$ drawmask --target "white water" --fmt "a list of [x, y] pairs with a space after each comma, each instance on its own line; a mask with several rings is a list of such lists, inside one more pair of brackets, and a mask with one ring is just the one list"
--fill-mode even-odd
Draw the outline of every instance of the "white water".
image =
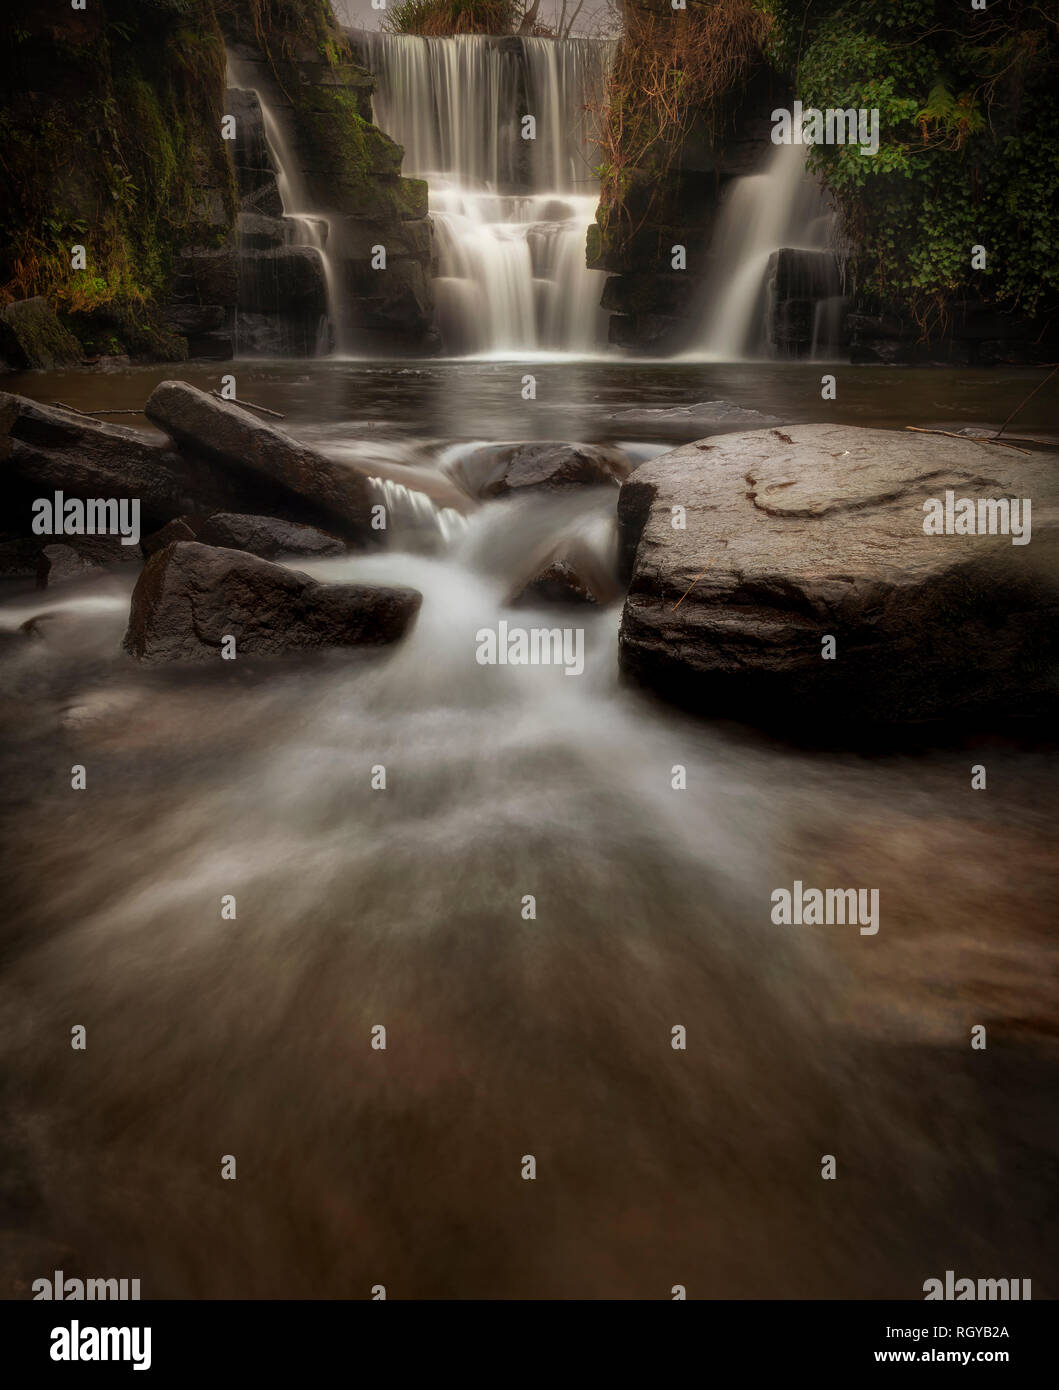
[[[427, 178], [439, 252], [439, 276], [434, 280], [438, 325], [447, 352], [460, 355], [522, 356], [538, 352], [587, 353], [605, 344], [607, 315], [598, 307], [605, 275], [585, 267], [585, 237], [599, 198], [586, 106], [597, 98], [610, 57], [611, 45], [587, 39], [556, 41], [532, 38], [499, 42], [470, 36], [440, 39], [374, 34], [364, 36], [378, 85], [373, 108], [378, 125], [405, 148], [404, 174]], [[523, 141], [521, 120], [528, 113], [536, 118], [536, 139]]]
[[[982, 899], [1018, 920], [1045, 875], [1047, 815], [1010, 761], [996, 780], [1016, 787], [1002, 826], [974, 822], [947, 755], [890, 762], [806, 755], [675, 714], [621, 686], [617, 662], [618, 604], [565, 611], [508, 606], [549, 547], [580, 541], [606, 566], [613, 553], [614, 501], [608, 497], [512, 499], [482, 507], [448, 546], [425, 555], [417, 545], [295, 565], [328, 582], [412, 584], [424, 597], [415, 628], [389, 652], [279, 662], [257, 675], [140, 669], [119, 651], [128, 605], [81, 615], [77, 626], [11, 650], [0, 674], [0, 704], [20, 720], [3, 777], [14, 802], [17, 931], [6, 930], [0, 1020], [7, 1089], [0, 1157], [21, 1204], [7, 1262], [23, 1283], [50, 1269], [134, 1271], [151, 1297], [366, 1298], [380, 1275], [404, 1298], [664, 1298], [677, 1275], [701, 1297], [913, 1297], [932, 1268], [1046, 1269], [1048, 1187], [996, 1179], [1041, 1168], [1051, 1136], [1028, 1121], [1009, 1135], [994, 1124], [1009, 1076], [1022, 1077], [1031, 1053], [1016, 1053], [984, 1091], [956, 1057], [993, 951], [1005, 994], [1046, 1018], [1031, 972], [1041, 957], [998, 933], [969, 953], [966, 922]], [[877, 883], [898, 927], [870, 942], [773, 926], [770, 887], [832, 872]], [[585, 670], [573, 679], [557, 666], [479, 665], [478, 631], [505, 622], [584, 629]], [[825, 1148], [855, 1179], [821, 1204], [807, 1199]], [[86, 809], [70, 808], [63, 775], [75, 757], [89, 767]], [[88, 1027], [87, 1058], [62, 1056], [72, 1019]], [[225, 1153], [238, 1154], [239, 1201], [216, 1175]], [[539, 1189], [518, 1177], [525, 1152], [541, 1155]], [[995, 1218], [982, 1230], [966, 1219], [986, 1199]], [[383, 1023], [389, 1050], [374, 1053], [368, 1037]], [[672, 1025], [687, 1026], [687, 1050], [671, 1048]], [[238, 899], [238, 918], [220, 919], [225, 894]], [[673, 764], [687, 768], [687, 787], [673, 789]], [[933, 891], [914, 891], [926, 864]]]
[[714, 263], [707, 282], [704, 317], [699, 342], [687, 355], [697, 359], [727, 361], [767, 355], [766, 323], [769, 306], [768, 265], [772, 253], [784, 247], [816, 251], [830, 249], [833, 219], [819, 184], [806, 171], [806, 146], [777, 145], [762, 173], [735, 180], [719, 216], [713, 239]]
[[310, 201], [295, 160], [287, 144], [285, 136], [267, 97], [247, 76], [241, 64], [228, 54], [228, 85], [253, 92], [260, 105], [266, 138], [276, 171], [276, 181], [283, 208], [283, 217], [292, 227], [291, 244], [313, 248], [319, 256], [324, 276], [327, 301], [327, 320], [321, 324], [317, 347], [318, 356], [332, 351], [339, 356], [351, 350], [351, 329], [348, 307], [343, 296], [338, 292], [336, 271], [331, 250], [334, 241], [330, 219], [310, 207]]

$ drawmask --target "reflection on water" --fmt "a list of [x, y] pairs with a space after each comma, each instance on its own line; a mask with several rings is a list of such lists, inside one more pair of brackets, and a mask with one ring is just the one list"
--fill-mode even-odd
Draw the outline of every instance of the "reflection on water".
[[[158, 381], [177, 376], [205, 389], [217, 389], [221, 374], [235, 374], [238, 395], [286, 414], [285, 427], [308, 438], [337, 442], [403, 435], [449, 439], [570, 439], [588, 442], [662, 439], [681, 442], [716, 431], [691, 425], [675, 432], [647, 418], [633, 426], [627, 413], [631, 408], [662, 409], [704, 402], [722, 402], [788, 422], [833, 422], [885, 428], [931, 428], [998, 427], [1043, 379], [1044, 371], [831, 367], [792, 363], [698, 364], [608, 361], [360, 363], [355, 361], [191, 363], [108, 372], [21, 373], [4, 378], [4, 389], [46, 400], [61, 400], [83, 409], [140, 408]], [[1009, 433], [1046, 432], [1059, 439], [1059, 402], [1050, 387], [1028, 402]], [[822, 401], [820, 379], [825, 369], [838, 374], [837, 400]], [[536, 400], [523, 400], [523, 376], [535, 377]], [[752, 421], [720, 424], [724, 430], [756, 427]], [[133, 417], [113, 417], [119, 423], [138, 423]]]

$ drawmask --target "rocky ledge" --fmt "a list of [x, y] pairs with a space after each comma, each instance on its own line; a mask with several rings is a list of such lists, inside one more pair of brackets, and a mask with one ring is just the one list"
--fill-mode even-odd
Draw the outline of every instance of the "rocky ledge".
[[[621, 623], [620, 664], [636, 680], [696, 712], [780, 728], [824, 729], [982, 716], [1035, 716], [1054, 709], [1059, 658], [1059, 459], [956, 439], [846, 427], [809, 425], [729, 435], [684, 446], [644, 464], [623, 484], [619, 498], [620, 549], [629, 586]], [[953, 515], [1015, 516], [1014, 498], [1025, 535], [943, 533]], [[936, 515], [942, 534], [927, 534], [923, 526]], [[1009, 503], [982, 511], [978, 501]]]

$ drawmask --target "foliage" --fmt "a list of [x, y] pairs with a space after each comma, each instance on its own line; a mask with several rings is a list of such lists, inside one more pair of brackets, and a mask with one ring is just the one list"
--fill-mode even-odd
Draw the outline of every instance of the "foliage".
[[382, 27], [390, 33], [426, 36], [442, 36], [460, 34], [506, 35], [516, 32], [522, 17], [522, 7], [517, 0], [404, 0], [388, 12]]
[[730, 99], [759, 65], [771, 22], [754, 0], [688, 0], [687, 9], [674, 11], [668, 0], [627, 0], [622, 29], [600, 117], [601, 225], [606, 231], [616, 217], [626, 220], [623, 236], [629, 240], [636, 231], [628, 218], [626, 204], [631, 185], [646, 176], [657, 179], [679, 160], [679, 154], [693, 127], [711, 136], [720, 134]]
[[[881, 144], [877, 157], [861, 156], [856, 146], [816, 146], [810, 160], [832, 190], [843, 214], [851, 268], [859, 290], [881, 304], [909, 309], [926, 331], [936, 326], [951, 298], [980, 296], [1034, 312], [1059, 301], [1059, 112], [1051, 89], [1059, 63], [1059, 10], [1053, 0], [1008, 0], [981, 10], [936, 0], [762, 0], [774, 22], [770, 50], [777, 64], [797, 73], [796, 94], [805, 106], [878, 109]], [[972, 269], [972, 247], [986, 247], [986, 269]]]
[[[214, 186], [235, 206], [230, 167], [218, 140], [225, 53], [208, 0], [158, 0], [142, 7], [133, 0], [109, 0], [105, 25], [51, 25], [34, 5], [20, 3], [10, 19], [16, 41], [0, 53], [5, 100], [0, 112], [0, 300], [45, 295], [68, 320], [88, 346], [111, 345], [116, 327], [121, 343], [135, 351], [181, 356], [181, 341], [160, 327], [155, 311], [168, 286], [175, 250], [192, 239], [216, 235], [216, 227], [202, 225], [197, 159], [211, 167]], [[71, 247], [85, 246], [88, 271], [72, 270]]]

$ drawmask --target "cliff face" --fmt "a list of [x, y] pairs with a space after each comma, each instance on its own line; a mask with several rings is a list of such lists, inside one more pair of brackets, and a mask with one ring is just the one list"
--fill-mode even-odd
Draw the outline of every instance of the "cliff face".
[[[106, 0], [80, 11], [30, 0], [12, 0], [0, 25], [0, 296], [6, 303], [44, 295], [79, 340], [86, 356], [125, 352], [148, 358], [178, 359], [186, 355], [186, 342], [165, 318], [164, 307], [197, 291], [182, 269], [198, 250], [218, 251], [233, 241], [235, 197], [230, 159], [219, 137], [223, 95], [224, 47], [210, 0]], [[82, 268], [75, 247], [84, 247]]]
[[[276, 101], [278, 120], [292, 132], [294, 154], [313, 202], [334, 221], [339, 238], [336, 293], [349, 301], [354, 328], [383, 345], [420, 345], [429, 333], [431, 248], [425, 184], [400, 178], [401, 150], [371, 123], [371, 79], [339, 32], [327, 0], [94, 0], [82, 11], [32, 0], [9, 0], [0, 28], [0, 356], [13, 366], [50, 365], [60, 344], [66, 360], [119, 354], [145, 360], [182, 360], [186, 355], [226, 358], [235, 350], [237, 312], [255, 313], [263, 280], [241, 268], [241, 253], [275, 253], [290, 232], [239, 221], [242, 212], [278, 219], [282, 208], [257, 115], [226, 90], [226, 42], [243, 57]], [[297, 256], [274, 256], [268, 271], [305, 322], [320, 320], [319, 268], [304, 247]], [[263, 206], [247, 200], [247, 149], [265, 150], [255, 192], [272, 183]], [[387, 246], [387, 272], [371, 270], [371, 247]], [[236, 115], [237, 141], [222, 139], [222, 118]], [[312, 351], [316, 332], [298, 344], [288, 337], [285, 349]], [[32, 312], [9, 308], [33, 299]]]
[[[633, 169], [627, 172], [620, 198], [602, 198], [587, 243], [588, 268], [612, 272], [603, 290], [602, 307], [610, 311], [609, 341], [616, 346], [663, 355], [685, 348], [701, 317], [713, 236], [721, 199], [730, 180], [758, 171], [770, 148], [769, 123], [755, 116], [740, 120], [722, 141], [715, 141], [700, 127], [680, 143], [665, 170]], [[674, 248], [684, 247], [685, 269], [673, 268]], [[767, 98], [768, 81], [763, 74], [759, 84], [767, 93], [752, 109], [757, 111]]]
[[[769, 113], [786, 89], [766, 65], [761, 47], [767, 30], [763, 14], [748, 0], [727, 0], [721, 5], [689, 0], [688, 10], [674, 11], [668, 0], [629, 0], [624, 9], [624, 31], [613, 68], [603, 116], [601, 199], [587, 242], [588, 267], [613, 272], [604, 289], [602, 305], [612, 312], [608, 337], [614, 345], [665, 355], [685, 347], [700, 316], [717, 212], [726, 185], [732, 178], [756, 171], [771, 148]], [[683, 268], [674, 265], [674, 248], [683, 248]]]
[[[253, 317], [292, 316], [305, 303], [305, 264], [293, 271], [300, 248], [283, 245], [280, 229], [262, 224], [261, 215], [274, 218], [278, 212], [275, 164], [268, 155], [260, 101], [264, 99], [288, 146], [287, 153], [310, 208], [326, 220], [328, 257], [334, 278], [333, 292], [349, 319], [348, 329], [359, 348], [372, 347], [383, 353], [431, 346], [433, 245], [425, 181], [401, 177], [403, 149], [372, 123], [371, 97], [376, 83], [333, 18], [329, 5], [316, 0], [287, 0], [270, 8], [242, 0], [218, 0], [219, 15], [237, 71], [238, 90], [228, 92], [229, 109], [238, 113], [239, 138], [234, 151], [240, 193], [241, 315], [250, 335], [263, 334], [255, 346], [267, 347], [271, 331]], [[379, 266], [375, 247], [385, 248], [385, 269]], [[272, 299], [261, 292], [267, 282]]]

